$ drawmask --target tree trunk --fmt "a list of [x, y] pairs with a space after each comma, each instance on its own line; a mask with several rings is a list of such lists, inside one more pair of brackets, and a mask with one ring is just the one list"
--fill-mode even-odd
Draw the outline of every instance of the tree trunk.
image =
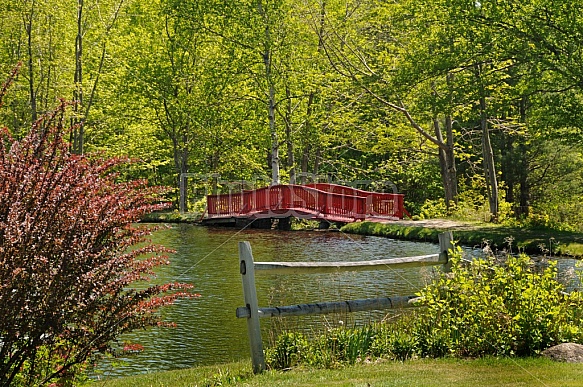
[[483, 166], [490, 212], [491, 221], [497, 221], [499, 210], [499, 195], [494, 156], [489, 131], [487, 111], [486, 92], [482, 80], [482, 66], [478, 64], [474, 66], [476, 80], [478, 85], [479, 95], [480, 129], [481, 127], [482, 142]]
[[288, 86], [286, 88], [287, 106], [286, 113], [285, 126], [286, 132], [287, 154], [287, 168], [289, 168], [289, 184], [296, 184], [296, 179], [294, 149], [292, 137], [292, 122], [291, 124], [293, 110], [292, 106], [292, 102], [291, 93]]
[[37, 121], [38, 117], [37, 108], [37, 102], [35, 86], [34, 81], [34, 63], [33, 59], [32, 36], [33, 20], [35, 16], [34, 11], [36, 6], [36, 2], [37, 1], [33, 0], [30, 6], [30, 13], [24, 17], [24, 23], [27, 36], [28, 69], [29, 83], [29, 88], [31, 111], [31, 118], [33, 123]]
[[319, 169], [321, 158], [321, 148], [318, 146], [315, 153], [314, 167], [313, 172], [316, 180], [317, 178], [318, 180]]
[[83, 91], [82, 87], [83, 77], [82, 65], [83, 45], [83, 38], [82, 23], [84, 0], [78, 0], [77, 25], [77, 34], [75, 42], [75, 63], [74, 84], [75, 86], [73, 99], [75, 103], [74, 108], [75, 117], [73, 119], [75, 124], [72, 135], [73, 136], [72, 151], [77, 154], [83, 154], [84, 140], [83, 120], [80, 116], [83, 106]]
[[280, 184], [280, 178], [279, 147], [279, 143], [278, 136], [275, 124], [275, 91], [273, 85], [269, 85], [269, 102], [268, 100], [269, 107], [269, 124], [271, 136], [271, 155], [272, 177], [272, 185], [276, 185]]
[[491, 143], [487, 118], [486, 107], [486, 98], [483, 96], [480, 97], [480, 119], [482, 135], [482, 142], [483, 160], [487, 191], [491, 216], [491, 220], [497, 221], [499, 209], [498, 186], [493, 151]]
[[[438, 153], [442, 183], [444, 190], [444, 195], [447, 209], [449, 209], [453, 203], [457, 203], [457, 180], [454, 154], [451, 143], [448, 141], [445, 148], [438, 147]], [[442, 143], [444, 144], [442, 132], [439, 121], [435, 116], [433, 120], [435, 134], [436, 138]], [[451, 127], [451, 117], [446, 117], [446, 129], [448, 132], [448, 137], [452, 136], [452, 143], [453, 141], [453, 137]]]
[[[451, 108], [448, 107], [445, 117], [445, 126], [447, 142], [444, 142], [443, 135], [437, 111], [436, 104], [433, 113], [433, 122], [435, 137], [438, 147], [438, 155], [440, 166], [440, 170], [442, 181], [442, 185], [444, 189], [444, 197], [447, 209], [450, 209], [452, 203], [457, 204], [457, 173], [455, 159], [453, 131], [453, 123], [451, 115]], [[454, 76], [449, 72], [446, 77], [449, 92], [448, 99], [448, 106], [452, 105], [452, 95], [450, 87]], [[433, 91], [433, 95], [437, 98], [437, 92]]]
[[271, 138], [271, 151], [272, 185], [276, 185], [280, 184], [280, 171], [279, 148], [279, 143], [275, 119], [275, 88], [272, 77], [272, 66], [271, 57], [272, 53], [271, 48], [271, 41], [269, 21], [265, 14], [261, 1], [257, 5], [259, 13], [264, 18], [265, 30], [264, 52], [262, 53], [265, 70], [265, 74], [268, 90], [268, 99], [267, 103], [268, 107], [268, 119]]
[[176, 186], [179, 187], [180, 192], [179, 199], [179, 207], [181, 212], [188, 212], [187, 204], [188, 188], [188, 179], [182, 179], [182, 175], [188, 173], [188, 159], [189, 153], [186, 136], [184, 134], [181, 145], [177, 135], [172, 136], [173, 148], [173, 152], [176, 174]]
[[447, 175], [446, 184], [447, 188], [446, 189], [449, 193], [450, 200], [452, 200], [456, 205], [458, 202], [458, 192], [457, 171], [455, 157], [453, 126], [453, 122], [451, 114], [446, 115], [446, 138], [447, 140], [445, 153], [446, 167], [446, 177]]
[[[519, 147], [520, 151], [519, 153], [521, 160], [520, 182], [519, 215], [524, 216], [528, 216], [530, 211], [530, 185], [528, 177], [528, 171], [530, 170], [527, 147], [529, 146], [522, 142]], [[527, 97], [523, 97], [520, 102], [520, 114], [522, 123], [526, 123]]]
[[445, 148], [441, 148], [445, 154], [445, 175], [446, 177], [444, 186], [446, 193], [446, 202], [448, 199], [456, 204], [458, 203], [458, 192], [457, 171], [455, 157], [452, 110], [451, 110], [454, 103], [453, 98], [452, 85], [454, 76], [450, 71], [446, 76], [446, 80], [448, 87], [448, 105], [445, 119], [446, 141]]
[[[106, 36], [102, 42], [101, 53], [99, 64], [91, 90], [89, 95], [88, 100], [84, 101], [85, 109], [82, 116], [82, 121], [84, 125], [88, 121], [99, 81], [104, 67], [107, 50], [108, 37], [118, 18], [125, 0], [119, 0], [112, 16], [109, 18], [111, 22], [107, 26], [105, 30]], [[83, 145], [84, 147], [84, 133], [82, 133], [82, 137]]]
[[310, 149], [311, 147], [309, 143], [305, 145], [302, 155], [301, 164], [301, 173], [300, 184], [305, 185], [307, 181], [308, 168], [309, 164], [309, 159]]

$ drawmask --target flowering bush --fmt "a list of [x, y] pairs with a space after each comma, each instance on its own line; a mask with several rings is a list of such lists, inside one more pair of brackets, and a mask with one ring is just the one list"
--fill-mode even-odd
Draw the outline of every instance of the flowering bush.
[[[148, 186], [146, 181], [122, 182], [114, 170], [128, 160], [73, 155], [65, 139], [69, 131], [64, 124], [68, 104], [62, 102], [55, 111], [40, 118], [22, 140], [15, 140], [6, 128], [0, 130], [0, 385], [42, 385], [69, 375], [97, 351], [106, 351], [120, 334], [134, 329], [159, 324], [157, 310], [181, 297], [195, 297], [187, 290], [192, 286], [175, 283], [135, 290], [129, 286], [136, 281], [150, 279], [154, 267], [167, 263], [167, 248], [142, 243], [152, 230], [131, 225], [148, 212], [167, 207], [159, 201], [164, 190]], [[0, 90], [0, 104], [6, 89], [6, 85]]]

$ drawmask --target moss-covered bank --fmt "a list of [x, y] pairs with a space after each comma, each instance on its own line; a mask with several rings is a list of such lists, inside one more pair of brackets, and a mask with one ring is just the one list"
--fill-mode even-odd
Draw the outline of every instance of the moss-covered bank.
[[538, 254], [567, 256], [583, 258], [583, 234], [549, 229], [535, 229], [508, 227], [490, 224], [466, 224], [453, 228], [450, 224], [440, 225], [438, 221], [435, 225], [422, 224], [417, 226], [412, 222], [401, 223], [397, 222], [386, 223], [370, 222], [358, 222], [345, 225], [341, 228], [342, 232], [364, 235], [370, 235], [388, 237], [399, 239], [438, 242], [438, 234], [444, 231], [453, 230], [454, 239], [460, 245], [472, 247], [483, 247], [488, 244], [492, 250], [497, 251], [505, 250], [515, 252], [521, 251], [530, 254]]

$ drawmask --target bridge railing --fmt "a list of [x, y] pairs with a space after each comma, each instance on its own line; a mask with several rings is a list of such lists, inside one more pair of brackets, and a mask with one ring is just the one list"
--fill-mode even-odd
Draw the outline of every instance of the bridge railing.
[[241, 213], [243, 207], [242, 202], [243, 193], [237, 192], [238, 193], [223, 194], [219, 194], [207, 195], [207, 212], [209, 216], [234, 216], [237, 214]]
[[431, 265], [444, 265], [444, 270], [448, 271], [448, 251], [451, 247], [453, 237], [451, 231], [439, 234], [439, 253], [420, 256], [383, 259], [370, 261], [316, 262], [254, 262], [250, 242], [239, 242], [239, 264], [242, 280], [245, 306], [237, 308], [236, 313], [237, 318], [246, 318], [254, 373], [265, 371], [265, 363], [259, 318], [280, 316], [279, 317], [378, 310], [391, 309], [414, 306], [410, 301], [417, 296], [400, 296], [371, 299], [331, 302], [320, 302], [312, 304], [302, 304], [289, 306], [269, 307], [259, 307], [255, 282], [255, 272], [281, 275], [298, 274], [331, 273], [350, 271], [383, 270], [410, 267], [417, 267]]
[[207, 196], [207, 211], [209, 217], [253, 215], [260, 217], [267, 217], [272, 216], [279, 217], [284, 216], [290, 211], [309, 214], [324, 218], [344, 219], [352, 221], [365, 219], [369, 205], [367, 197], [324, 191], [312, 187], [299, 185], [276, 185], [255, 190]]
[[367, 198], [367, 205], [366, 214], [372, 216], [393, 217], [399, 219], [403, 219], [404, 215], [404, 194], [386, 193], [380, 193], [362, 190], [351, 187], [327, 183], [312, 183], [305, 185], [322, 191], [347, 195], [358, 196]]

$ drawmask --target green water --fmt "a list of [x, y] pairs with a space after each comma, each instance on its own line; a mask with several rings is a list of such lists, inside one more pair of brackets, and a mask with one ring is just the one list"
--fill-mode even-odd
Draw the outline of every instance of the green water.
[[[184, 282], [193, 284], [201, 298], [181, 301], [163, 311], [164, 320], [177, 323], [177, 328], [158, 328], [135, 332], [121, 339], [143, 345], [145, 350], [137, 355], [101, 363], [98, 375], [111, 377], [226, 362], [250, 357], [245, 320], [234, 317], [236, 308], [243, 305], [242, 285], [239, 272], [238, 241], [250, 241], [255, 261], [340, 261], [367, 260], [437, 253], [438, 247], [434, 244], [392, 240], [387, 238], [355, 236], [336, 232], [294, 232], [253, 230], [213, 229], [190, 225], [177, 225], [155, 232], [153, 240], [177, 251], [171, 257], [171, 264], [157, 270], [159, 282]], [[327, 275], [323, 274], [292, 276], [256, 275], [259, 306], [278, 306], [321, 301], [333, 301], [413, 294], [425, 283], [434, 267]], [[267, 345], [274, 332], [287, 328], [316, 331], [343, 324], [351, 326], [386, 317], [386, 312], [363, 312], [358, 314], [317, 316], [280, 319], [261, 319], [262, 335]]]

